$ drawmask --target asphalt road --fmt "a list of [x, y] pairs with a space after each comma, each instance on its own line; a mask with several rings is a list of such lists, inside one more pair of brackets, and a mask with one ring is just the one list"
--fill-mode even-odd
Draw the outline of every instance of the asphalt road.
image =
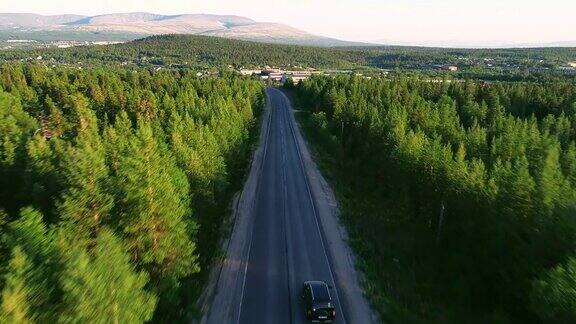
[[253, 228], [248, 251], [248, 260], [243, 279], [239, 310], [239, 322], [248, 324], [267, 323], [306, 323], [299, 296], [302, 284], [305, 280], [323, 280], [333, 286], [330, 292], [336, 305], [337, 315], [336, 323], [345, 323], [336, 285], [333, 278], [333, 274], [307, 179], [304, 170], [300, 152], [296, 141], [294, 120], [290, 116], [289, 103], [284, 95], [275, 89], [269, 89], [268, 94], [271, 110], [269, 129], [265, 145], [262, 167], [255, 199]]

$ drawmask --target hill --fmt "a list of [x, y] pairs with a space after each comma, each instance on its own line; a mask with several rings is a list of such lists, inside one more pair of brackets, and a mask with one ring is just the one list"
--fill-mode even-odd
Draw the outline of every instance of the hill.
[[10, 29], [17, 28], [15, 29], [38, 28], [48, 28], [62, 25], [83, 19], [85, 16], [75, 15], [57, 15], [47, 16], [35, 14], [17, 13], [0, 13], [0, 29]]
[[[576, 75], [576, 70], [568, 64], [576, 61], [576, 53], [573, 48], [501, 49], [453, 49], [391, 46], [375, 47], [315, 47], [309, 46], [273, 44], [199, 35], [162, 35], [149, 37], [126, 43], [107, 46], [81, 46], [64, 49], [51, 48], [47, 49], [12, 50], [0, 51], [0, 60], [36, 60], [39, 56], [45, 62], [84, 66], [95, 65], [105, 66], [122, 65], [204, 70], [230, 66], [238, 68], [273, 66], [290, 68], [299, 67], [330, 70], [335, 69], [356, 70], [377, 69], [424, 72], [430, 75], [444, 75], [448, 73], [454, 76], [464, 78], [481, 78], [491, 80], [533, 80], [542, 75]], [[446, 67], [456, 67], [457, 71], [448, 72]]]
[[44, 61], [53, 61], [64, 64], [76, 64], [80, 62], [87, 64], [119, 65], [134, 64], [141, 66], [176, 66], [201, 69], [231, 65], [235, 67], [253, 67], [266, 65], [275, 66], [298, 66], [322, 68], [347, 68], [367, 65], [366, 57], [368, 52], [361, 50], [348, 50], [341, 48], [328, 48], [304, 46], [271, 44], [222, 38], [210, 36], [182, 35], [152, 36], [127, 43], [107, 46], [82, 46], [64, 49], [55, 48], [23, 50], [0, 51], [0, 60], [15, 60], [42, 57]]
[[[336, 46], [359, 45], [359, 44], [311, 34], [283, 24], [258, 22], [245, 17], [230, 15], [193, 14], [171, 15], [162, 15], [150, 13], [137, 12], [131, 13], [108, 14], [95, 16], [66, 15], [46, 16], [31, 14], [0, 14], [0, 30], [10, 30], [12, 39], [22, 36], [36, 36], [38, 41], [44, 40], [37, 32], [52, 34], [76, 32], [75, 40], [81, 41], [91, 33], [99, 33], [104, 39], [111, 33], [124, 33], [133, 35], [132, 39], [153, 35], [172, 34], [198, 34], [264, 42], [287, 44], [296, 44], [326, 46]], [[0, 34], [0, 39], [6, 34]]]

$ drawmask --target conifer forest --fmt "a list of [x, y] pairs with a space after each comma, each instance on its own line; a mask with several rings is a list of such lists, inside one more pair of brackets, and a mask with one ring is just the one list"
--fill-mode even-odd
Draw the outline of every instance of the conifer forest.
[[264, 102], [262, 83], [230, 75], [221, 78], [201, 79], [190, 73], [96, 69], [85, 71], [45, 67], [41, 65], [3, 64], [0, 69], [0, 224], [2, 234], [0, 248], [1, 296], [0, 323], [110, 323], [175, 322], [189, 317], [194, 303], [193, 297], [214, 256], [233, 187], [241, 180], [251, 148], [253, 129]]
[[343, 207], [343, 219], [352, 234], [351, 243], [362, 258], [360, 265], [367, 277], [367, 292], [384, 318], [396, 322], [424, 321], [429, 322], [527, 323], [531, 322], [568, 323], [576, 321], [576, 253], [576, 84], [570, 81], [527, 83], [489, 83], [470, 80], [436, 80], [400, 76], [389, 79], [368, 79], [351, 76], [315, 77], [292, 88], [302, 110], [300, 118], [316, 151], [317, 157], [332, 181]]
[[[230, 236], [232, 207], [246, 180], [267, 106], [266, 87], [278, 87], [288, 96], [313, 157], [338, 199], [339, 221], [350, 235], [346, 241], [355, 253], [365, 295], [384, 323], [576, 323], [576, 81], [563, 64], [576, 58], [574, 49], [457, 50], [409, 47], [374, 47], [326, 48], [266, 44], [209, 37], [154, 36], [126, 44], [55, 49], [1, 50], [0, 56], [0, 323], [189, 323], [202, 315], [196, 304], [214, 267], [223, 259], [222, 243]], [[262, 75], [240, 75], [243, 69], [277, 68], [309, 72], [303, 81], [281, 85]], [[436, 68], [440, 63], [459, 64], [453, 72]], [[283, 123], [292, 123], [284, 114]]]

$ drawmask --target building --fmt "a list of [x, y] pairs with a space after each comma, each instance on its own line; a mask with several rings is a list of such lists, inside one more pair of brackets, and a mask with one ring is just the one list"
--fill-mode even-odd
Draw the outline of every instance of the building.
[[576, 75], [576, 67], [560, 67], [559, 69], [563, 74], [570, 75]]
[[267, 79], [275, 81], [281, 81], [284, 74], [284, 71], [283, 71], [279, 69], [274, 69], [268, 68], [261, 71], [260, 75], [262, 79]]
[[285, 74], [282, 72], [273, 72], [268, 74], [268, 78], [269, 80], [278, 81], [282, 81], [283, 78]]
[[248, 73], [248, 70], [244, 73], [240, 72], [244, 75], [260, 75], [261, 79], [268, 80], [284, 83], [289, 80], [292, 80], [295, 84], [307, 79], [313, 74], [320, 73], [314, 70], [294, 71], [287, 71], [280, 69], [267, 67], [261, 71], [255, 70], [251, 70], [252, 74]]
[[432, 65], [431, 68], [434, 69], [447, 71], [454, 72], [458, 71], [458, 67], [454, 65], [446, 64], [442, 65], [438, 64], [434, 65]]
[[240, 72], [241, 75], [247, 76], [256, 75], [260, 75], [262, 74], [262, 70], [252, 69], [241, 69]]
[[312, 74], [312, 72], [308, 71], [287, 71], [283, 76], [281, 80], [282, 84], [291, 79], [294, 84], [300, 83], [298, 82], [308, 79]]

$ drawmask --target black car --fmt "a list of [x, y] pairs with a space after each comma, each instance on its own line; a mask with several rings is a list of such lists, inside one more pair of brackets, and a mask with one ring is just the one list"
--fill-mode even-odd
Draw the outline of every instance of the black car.
[[302, 297], [305, 314], [307, 319], [316, 322], [333, 322], [336, 317], [336, 313], [333, 302], [331, 298], [328, 285], [323, 281], [307, 281], [303, 283]]

